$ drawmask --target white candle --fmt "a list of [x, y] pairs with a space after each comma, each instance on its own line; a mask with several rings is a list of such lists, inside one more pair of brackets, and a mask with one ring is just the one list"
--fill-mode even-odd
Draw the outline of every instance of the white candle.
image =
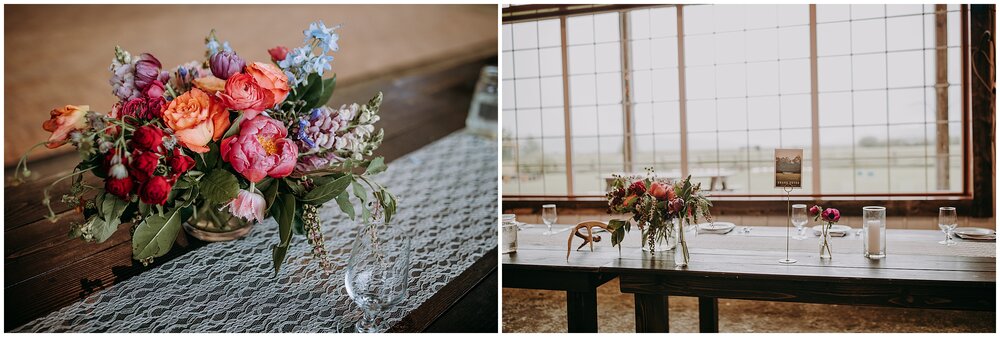
[[867, 231], [866, 235], [868, 254], [880, 254], [881, 248], [881, 232], [880, 230], [881, 224], [879, 220], [869, 220], [867, 223]]

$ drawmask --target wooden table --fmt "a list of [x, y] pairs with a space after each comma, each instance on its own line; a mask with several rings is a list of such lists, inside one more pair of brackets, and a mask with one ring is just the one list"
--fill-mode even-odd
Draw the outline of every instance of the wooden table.
[[[635, 294], [636, 332], [668, 332], [668, 296], [690, 296], [699, 298], [700, 331], [718, 332], [717, 298], [916, 308], [995, 311], [995, 242], [962, 242], [961, 246], [944, 247], [937, 244], [942, 238], [941, 232], [926, 230], [887, 230], [887, 258], [878, 261], [865, 259], [858, 248], [862, 237], [852, 235], [833, 239], [834, 255], [832, 260], [819, 260], [818, 255], [818, 238], [812, 236], [802, 241], [791, 240], [791, 257], [799, 261], [785, 266], [777, 262], [784, 257], [785, 229], [776, 227], [754, 227], [750, 234], [743, 234], [740, 227], [726, 235], [704, 234], [689, 237], [691, 261], [686, 268], [675, 268], [672, 251], [652, 254], [640, 250], [636, 231], [627, 236], [620, 253], [607, 242], [596, 243], [594, 252], [584, 249], [572, 252], [568, 261], [565, 254], [567, 231], [558, 238], [544, 238], [539, 235], [542, 225], [520, 231], [518, 252], [502, 259], [504, 286], [562, 290], [548, 285], [576, 283], [582, 270], [606, 280], [619, 277], [621, 292]], [[568, 303], [570, 313], [593, 310], [589, 303]], [[991, 252], [976, 256], [976, 251]]]
[[[57, 185], [53, 190], [53, 209], [67, 215], [55, 224], [45, 219], [45, 207], [40, 204], [42, 190], [60, 175], [69, 171], [79, 160], [75, 153], [30, 163], [37, 180], [5, 189], [6, 204], [4, 220], [5, 260], [5, 331], [80, 300], [92, 293], [132, 277], [206, 244], [182, 234], [170, 252], [147, 267], [133, 260], [128, 224], [121, 225], [116, 233], [104, 243], [92, 244], [68, 237], [69, 224], [82, 218], [58, 200], [69, 184]], [[332, 103], [363, 102], [380, 89], [385, 93], [379, 126], [385, 129], [385, 139], [379, 151], [389, 162], [462, 128], [482, 65], [496, 65], [495, 49], [486, 53], [475, 51], [458, 58], [451, 58], [389, 75], [338, 87]], [[389, 331], [446, 331], [497, 332], [496, 294], [497, 262], [495, 248], [480, 259], [396, 325]], [[12, 166], [4, 174], [12, 175]]]

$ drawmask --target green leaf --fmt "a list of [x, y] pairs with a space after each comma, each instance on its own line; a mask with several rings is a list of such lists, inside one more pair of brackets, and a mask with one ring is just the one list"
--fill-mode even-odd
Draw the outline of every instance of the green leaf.
[[373, 175], [386, 171], [387, 167], [384, 162], [384, 157], [377, 157], [373, 159], [368, 165], [365, 174], [368, 175]]
[[234, 135], [239, 132], [241, 123], [244, 119], [244, 115], [243, 114], [239, 114], [237, 118], [233, 120], [231, 125], [229, 129], [225, 132], [222, 138], [227, 138]]
[[355, 219], [355, 210], [349, 199], [349, 193], [345, 190], [335, 198], [341, 210], [346, 214], [353, 220]]
[[316, 73], [311, 73], [307, 78], [308, 84], [303, 88], [302, 93], [301, 100], [306, 101], [302, 111], [307, 111], [318, 106], [323, 92], [323, 82], [321, 77]]
[[275, 270], [275, 274], [277, 274], [285, 257], [291, 239], [293, 218], [296, 210], [296, 200], [293, 195], [283, 194], [278, 194], [276, 201], [276, 207], [272, 207], [272, 212], [279, 226], [279, 235], [280, 243], [272, 246], [273, 263]]
[[352, 182], [353, 192], [355, 196], [365, 204], [369, 201], [368, 192], [362, 185], [356, 181]]
[[221, 152], [219, 148], [219, 143], [215, 142], [209, 142], [208, 146], [210, 150], [204, 154], [203, 153], [206, 167], [205, 171], [212, 171], [212, 169], [216, 168], [221, 160]]
[[322, 80], [323, 86], [322, 91], [318, 100], [318, 106], [326, 105], [329, 101], [331, 97], [335, 87], [336, 83], [336, 74], [331, 78]]
[[232, 174], [225, 170], [217, 169], [212, 171], [202, 178], [200, 184], [201, 193], [205, 199], [215, 204], [217, 204], [229, 201], [236, 197], [239, 191], [239, 184], [237, 178]]
[[94, 239], [98, 242], [104, 242], [116, 231], [121, 222], [120, 218], [130, 202], [113, 195], [104, 195], [101, 208], [97, 218], [92, 225]]
[[276, 180], [272, 180], [272, 183], [268, 184], [268, 186], [263, 190], [263, 194], [266, 204], [265, 202], [266, 207], [265, 212], [269, 211], [274, 204], [276, 197], [278, 193], [278, 189], [280, 182]]
[[168, 252], [173, 244], [181, 227], [181, 218], [179, 209], [175, 209], [164, 216], [152, 214], [141, 222], [134, 232], [132, 241], [133, 245], [133, 258], [137, 260], [142, 260], [162, 256]]
[[320, 205], [334, 198], [346, 190], [353, 180], [353, 175], [346, 175], [337, 179], [330, 183], [316, 187], [305, 195], [301, 200], [302, 202], [315, 205]]

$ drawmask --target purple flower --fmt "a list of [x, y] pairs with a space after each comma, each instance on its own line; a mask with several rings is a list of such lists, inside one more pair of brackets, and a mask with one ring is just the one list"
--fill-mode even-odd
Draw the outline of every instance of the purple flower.
[[135, 63], [135, 71], [134, 82], [136, 86], [140, 91], [144, 91], [153, 81], [158, 79], [160, 75], [161, 63], [152, 55], [148, 53], [144, 53], [140, 55], [140, 59]]
[[241, 72], [246, 65], [244, 60], [234, 52], [230, 51], [222, 51], [211, 56], [209, 61], [211, 70], [214, 76], [219, 78], [225, 80], [233, 75]]

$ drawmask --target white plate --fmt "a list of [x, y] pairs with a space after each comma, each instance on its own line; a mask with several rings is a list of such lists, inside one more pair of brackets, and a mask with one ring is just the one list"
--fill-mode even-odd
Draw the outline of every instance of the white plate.
[[[842, 235], [840, 234], [846, 235], [851, 229], [851, 227], [844, 225], [835, 224], [828, 230], [832, 235], [836, 234], [837, 235]], [[812, 227], [814, 235], [818, 236], [822, 234], [822, 226], [826, 225], [817, 225]]]
[[965, 236], [991, 236], [997, 234], [994, 230], [982, 228], [968, 227], [959, 227], [954, 230], [954, 234]]
[[698, 224], [699, 230], [709, 232], [723, 232], [728, 231], [735, 228], [735, 224], [730, 222], [716, 222], [712, 223], [704, 223]]

